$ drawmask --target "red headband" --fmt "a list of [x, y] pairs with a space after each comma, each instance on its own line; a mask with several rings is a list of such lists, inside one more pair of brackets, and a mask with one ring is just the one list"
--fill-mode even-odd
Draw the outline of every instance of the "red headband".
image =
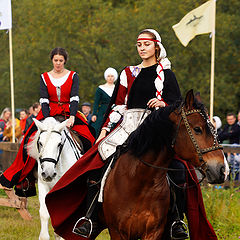
[[148, 38], [138, 38], [137, 41], [144, 40], [146, 40], [156, 42], [161, 42], [158, 40], [156, 40]]

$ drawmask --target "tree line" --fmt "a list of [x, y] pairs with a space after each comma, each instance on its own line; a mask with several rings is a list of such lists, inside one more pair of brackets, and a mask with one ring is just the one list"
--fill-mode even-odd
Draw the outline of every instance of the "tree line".
[[[116, 68], [119, 73], [125, 66], [137, 64], [141, 61], [135, 48], [137, 33], [144, 28], [154, 28], [159, 32], [178, 81], [184, 97], [187, 90], [192, 89], [201, 93], [204, 102], [209, 108], [211, 53], [211, 40], [208, 34], [198, 36], [193, 39], [186, 48], [182, 46], [172, 30], [172, 26], [180, 21], [183, 16], [193, 9], [203, 4], [206, 0], [186, 0], [180, 1], [164, 0], [139, 0], [135, 1], [129, 0], [57, 0], [43, 0], [39, 1], [25, 0], [20, 1], [12, 0], [13, 30], [14, 79], [15, 89], [15, 102], [16, 108], [27, 107], [39, 99], [39, 79], [40, 74], [51, 69], [52, 65], [49, 56], [51, 49], [58, 46], [64, 47], [68, 51], [70, 58], [66, 68], [79, 72], [80, 84], [79, 91], [81, 102], [88, 101], [93, 102], [96, 87], [104, 82], [103, 74], [106, 68], [110, 66]], [[240, 59], [239, 55], [240, 31], [238, 25], [240, 18], [239, 12], [240, 2], [235, 0], [217, 1], [216, 34], [215, 75], [214, 115], [218, 115], [223, 119], [226, 113], [239, 110], [240, 102]], [[9, 60], [8, 33], [0, 30], [0, 50], [1, 54], [0, 75], [0, 109], [10, 105]]]

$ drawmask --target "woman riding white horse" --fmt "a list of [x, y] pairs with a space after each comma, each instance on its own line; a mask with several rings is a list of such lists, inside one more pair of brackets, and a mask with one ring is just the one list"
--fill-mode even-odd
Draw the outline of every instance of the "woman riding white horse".
[[[40, 213], [41, 226], [41, 230], [40, 234], [39, 239], [44, 240], [50, 239], [48, 231], [48, 226], [49, 214], [45, 204], [45, 196], [52, 188], [61, 177], [82, 155], [82, 151], [81, 147], [73, 138], [66, 126], [68, 119], [61, 123], [52, 117], [47, 117], [43, 122], [33, 119], [38, 129], [38, 130], [31, 142], [27, 147], [28, 152], [29, 156], [30, 156], [37, 160], [38, 164], [38, 187], [40, 207], [39, 213]], [[57, 236], [56, 239], [60, 239]]]

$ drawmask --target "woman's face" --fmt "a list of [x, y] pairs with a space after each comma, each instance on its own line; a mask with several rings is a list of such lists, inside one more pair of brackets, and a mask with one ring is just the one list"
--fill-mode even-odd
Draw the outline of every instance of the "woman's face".
[[6, 111], [4, 114], [4, 117], [5, 121], [8, 121], [11, 116], [11, 112], [10, 111]]
[[109, 74], [106, 79], [106, 82], [112, 84], [114, 81], [114, 75]]
[[64, 56], [60, 55], [54, 55], [52, 59], [53, 67], [56, 72], [61, 72], [64, 68], [65, 61]]
[[[139, 55], [142, 59], [143, 60], [148, 60], [152, 58], [156, 59], [155, 54], [156, 47], [154, 42], [149, 40], [140, 40], [138, 41], [137, 42], [137, 48]], [[149, 34], [145, 33], [138, 35], [138, 39], [143, 38], [153, 39], [151, 38], [153, 37]]]
[[24, 119], [28, 116], [27, 115], [25, 111], [21, 111], [20, 114], [20, 120], [23, 119]]

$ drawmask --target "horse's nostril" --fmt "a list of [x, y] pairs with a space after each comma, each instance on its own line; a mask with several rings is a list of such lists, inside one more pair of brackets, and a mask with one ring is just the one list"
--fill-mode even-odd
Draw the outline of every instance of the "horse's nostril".
[[41, 174], [44, 179], [46, 176], [45, 172], [41, 172], [43, 173]]
[[54, 177], [57, 175], [56, 172], [53, 174], [53, 178]]

